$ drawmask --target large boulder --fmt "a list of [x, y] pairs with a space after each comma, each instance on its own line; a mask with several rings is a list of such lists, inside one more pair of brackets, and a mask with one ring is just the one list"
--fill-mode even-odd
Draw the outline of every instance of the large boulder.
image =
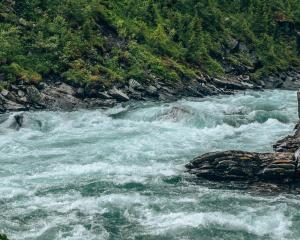
[[115, 87], [109, 91], [108, 94], [117, 100], [122, 102], [129, 101], [130, 99], [127, 94], [120, 90]]
[[31, 86], [27, 87], [27, 92], [28, 100], [33, 103], [37, 104], [42, 105], [42, 99], [43, 99], [42, 95], [38, 89], [34, 86]]
[[[289, 152], [293, 153], [297, 151], [300, 147], [300, 123], [298, 123], [295, 128], [295, 130], [296, 130], [294, 134], [288, 136], [281, 139], [274, 144], [273, 147], [276, 152]], [[298, 99], [300, 99], [300, 95], [298, 95]]]
[[259, 181], [286, 182], [291, 181], [300, 174], [296, 171], [298, 162], [295, 159], [293, 153], [255, 153], [239, 151], [226, 151], [224, 152], [216, 152], [205, 154], [196, 158], [186, 166], [189, 172], [203, 178], [211, 180], [236, 180]]
[[28, 107], [22, 104], [17, 103], [13, 101], [7, 100], [5, 100], [2, 106], [3, 106], [3, 110], [6, 111], [23, 111], [28, 110]]
[[43, 98], [43, 102], [46, 106], [47, 109], [56, 110], [66, 110], [68, 111], [86, 107], [86, 104], [81, 100], [80, 99], [68, 94], [68, 93], [62, 91], [58, 88], [54, 87], [48, 87], [42, 91]]
[[130, 88], [134, 90], [142, 90], [140, 91], [144, 90], [144, 87], [137, 81], [133, 79], [130, 79], [129, 82], [129, 88]]
[[71, 86], [64, 83], [60, 84], [57, 88], [57, 92], [58, 91], [62, 93], [72, 96], [73, 96], [77, 93], [76, 92], [72, 86], [71, 88]]

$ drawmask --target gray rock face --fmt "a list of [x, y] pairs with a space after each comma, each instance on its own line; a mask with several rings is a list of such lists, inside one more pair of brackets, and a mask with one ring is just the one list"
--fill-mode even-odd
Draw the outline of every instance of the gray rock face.
[[73, 96], [77, 93], [76, 92], [72, 86], [71, 88], [71, 86], [64, 83], [63, 83], [57, 87], [57, 91], [58, 91], [65, 94]]
[[27, 109], [29, 108], [24, 105], [8, 100], [6, 100], [3, 105], [4, 112], [5, 111], [22, 111], [29, 110]]
[[17, 92], [19, 97], [21, 98], [25, 96], [25, 95], [24, 91], [20, 90], [17, 91], [19, 92]]
[[40, 92], [37, 88], [33, 86], [30, 86], [27, 88], [27, 92], [28, 100], [33, 103], [37, 104], [41, 104], [42, 102], [43, 97], [42, 96]]
[[111, 89], [108, 93], [111, 95], [111, 96], [119, 101], [129, 101], [130, 99], [127, 94], [126, 94], [122, 91], [116, 88]]
[[263, 78], [262, 80], [265, 88], [270, 89], [278, 88], [282, 89], [291, 90], [298, 90], [300, 87], [300, 75], [299, 71], [295, 70], [289, 70], [291, 71], [284, 72], [278, 75], [273, 75]]
[[[300, 123], [298, 123], [295, 128], [296, 130], [294, 134], [278, 141], [274, 146], [275, 153], [260, 153], [240, 151], [230, 151], [207, 153], [196, 158], [186, 165], [189, 173], [194, 174], [201, 179], [206, 179], [211, 181], [224, 182], [230, 182], [229, 186], [236, 185], [232, 182], [240, 182], [245, 185], [246, 183], [248, 188], [253, 188], [250, 186], [255, 186], [256, 189], [265, 190], [266, 184], [272, 183], [271, 192], [273, 188], [277, 191], [286, 190], [288, 185], [289, 186], [293, 185], [296, 190], [300, 193]], [[300, 99], [300, 92], [297, 97]]]
[[[56, 110], [72, 110], [80, 108], [86, 106], [83, 101], [63, 91], [62, 92], [60, 88], [51, 87], [47, 87], [41, 92], [43, 102], [47, 109]], [[75, 94], [75, 93], [76, 92], [72, 93]]]
[[130, 79], [129, 82], [129, 87], [133, 89], [134, 90], [143, 90], [144, 89], [142, 85], [140, 83], [133, 79]]
[[158, 91], [156, 87], [151, 85], [149, 85], [146, 90], [147, 94], [150, 96], [156, 96], [158, 93]]
[[5, 97], [10, 93], [5, 89], [4, 88], [1, 92], [1, 95]]
[[247, 86], [241, 82], [228, 81], [227, 79], [221, 79], [213, 78], [213, 83], [217, 86], [223, 88], [231, 89], [236, 90], [243, 90], [248, 89], [248, 86]]
[[274, 150], [277, 152], [289, 152], [293, 153], [297, 151], [300, 147], [300, 124], [298, 123], [295, 128], [296, 130], [294, 134], [292, 135], [290, 135], [276, 142], [273, 146]]
[[232, 180], [263, 181], [280, 182], [284, 183], [293, 181], [299, 174], [297, 171], [297, 162], [294, 158], [294, 154], [290, 153], [255, 153], [239, 151], [226, 151], [224, 152], [217, 152], [205, 154], [195, 159], [186, 166], [189, 172], [203, 178], [211, 180]]
[[99, 98], [104, 99], [111, 99], [112, 97], [106, 92], [99, 92], [98, 94]]

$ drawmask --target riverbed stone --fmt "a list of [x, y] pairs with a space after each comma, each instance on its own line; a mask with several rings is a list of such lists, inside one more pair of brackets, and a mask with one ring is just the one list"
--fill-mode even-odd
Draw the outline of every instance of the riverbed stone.
[[119, 101], [129, 101], [130, 99], [127, 94], [122, 91], [123, 90], [118, 89], [115, 87], [109, 91], [108, 94], [112, 96], [114, 98]]
[[133, 79], [130, 79], [129, 82], [129, 87], [135, 90], [143, 90], [144, 88], [139, 82]]
[[1, 92], [1, 95], [5, 97], [9, 94], [9, 91], [5, 89], [4, 88]]
[[27, 93], [28, 99], [30, 102], [38, 104], [42, 103], [42, 96], [39, 90], [34, 86], [29, 86], [27, 89]]
[[73, 96], [77, 93], [76, 92], [72, 86], [71, 88], [71, 86], [64, 83], [61, 83], [57, 88], [57, 89], [59, 92], [67, 94]]

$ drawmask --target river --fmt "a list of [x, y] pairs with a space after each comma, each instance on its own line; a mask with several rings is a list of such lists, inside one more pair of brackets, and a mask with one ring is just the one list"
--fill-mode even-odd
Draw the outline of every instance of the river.
[[195, 157], [203, 153], [219, 150], [236, 149], [252, 151], [272, 151], [272, 143], [291, 132], [297, 120], [297, 107], [296, 92], [275, 90], [271, 91], [238, 93], [232, 96], [220, 96], [197, 99], [180, 100], [172, 103], [138, 102], [105, 110], [84, 110], [72, 112], [24, 112], [24, 126], [19, 130], [11, 128], [13, 114], [0, 116], [0, 231], [4, 232], [13, 240], [76, 240], [129, 239], [145, 240], [172, 239], [184, 240], [191, 239], [281, 239], [300, 239], [300, 196], [287, 194], [262, 195], [244, 190], [235, 190], [215, 188], [208, 183], [196, 183], [194, 177], [185, 172], [184, 165]]

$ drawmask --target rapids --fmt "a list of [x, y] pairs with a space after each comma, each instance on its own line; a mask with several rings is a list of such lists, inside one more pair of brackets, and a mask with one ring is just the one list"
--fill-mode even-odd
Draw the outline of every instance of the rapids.
[[272, 151], [272, 144], [278, 139], [291, 133], [297, 120], [297, 106], [296, 93], [291, 91], [274, 90], [274, 91], [239, 93], [233, 96], [225, 96], [180, 100], [172, 103], [136, 102], [106, 110], [84, 110], [73, 112], [24, 112], [24, 126], [18, 130], [11, 128], [14, 113], [0, 115], [0, 230], [7, 234], [12, 240], [53, 240], [152, 239], [250, 239], [300, 239], [300, 196], [285, 194], [271, 196], [254, 194], [248, 191], [212, 188], [209, 183], [195, 184], [193, 177], [185, 173], [184, 165], [193, 158], [203, 153], [218, 150], [237, 149], [251, 151]]

